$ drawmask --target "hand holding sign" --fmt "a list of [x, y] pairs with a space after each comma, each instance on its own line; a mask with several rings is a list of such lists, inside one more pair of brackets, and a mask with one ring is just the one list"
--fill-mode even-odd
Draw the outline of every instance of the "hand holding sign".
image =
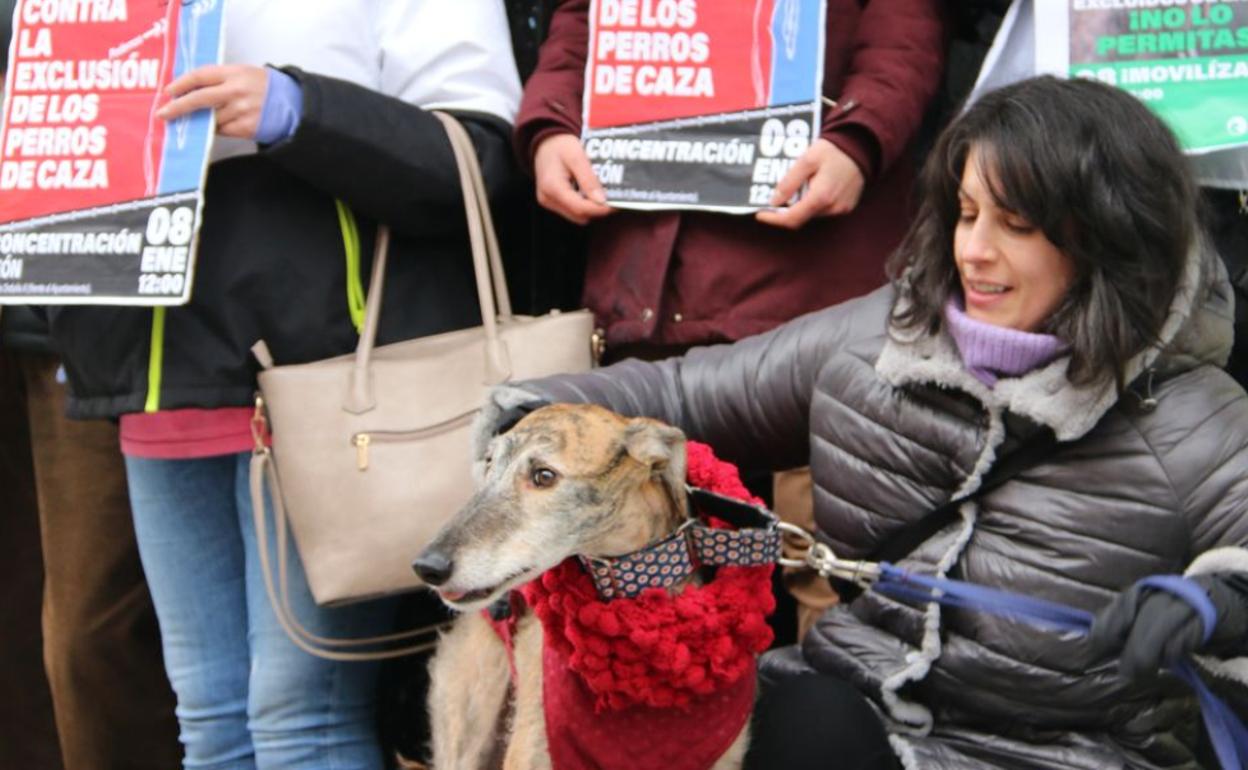
[[777, 184], [771, 202], [772, 206], [780, 206], [798, 192], [803, 184], [808, 184], [808, 189], [801, 199], [790, 207], [776, 211], [763, 211], [756, 214], [756, 219], [762, 223], [797, 230], [814, 216], [834, 216], [847, 214], [856, 208], [864, 188], [865, 178], [856, 163], [845, 153], [828, 140], [819, 138], [810, 145]]
[[[603, 189], [614, 207], [640, 209], [695, 209], [745, 214], [767, 207], [774, 186], [818, 130], [827, 17], [826, 0], [592, 0], [588, 13], [590, 22], [581, 137]], [[769, 152], [763, 147], [778, 135], [786, 151]], [[789, 139], [801, 141], [799, 150], [787, 150]]]
[[557, 134], [544, 139], [536, 149], [534, 157], [534, 171], [537, 189], [537, 200], [543, 207], [581, 226], [611, 213], [613, 209], [606, 205], [606, 196], [579, 138], [572, 134]]
[[215, 109], [217, 133], [223, 136], [250, 140], [255, 136], [265, 101], [268, 78], [265, 68], [249, 65], [212, 65], [195, 69], [174, 80], [166, 90], [173, 98], [157, 112], [157, 117], [169, 121], [201, 109]]

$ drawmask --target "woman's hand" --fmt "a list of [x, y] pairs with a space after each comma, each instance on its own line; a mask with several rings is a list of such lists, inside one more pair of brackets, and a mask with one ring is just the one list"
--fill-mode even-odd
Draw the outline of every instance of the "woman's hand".
[[490, 443], [494, 437], [507, 432], [529, 413], [552, 403], [542, 397], [514, 386], [500, 384], [491, 391], [485, 403], [474, 419], [471, 431], [472, 457], [474, 461], [481, 461], [486, 457]]
[[1119, 670], [1126, 679], [1150, 679], [1157, 676], [1159, 670], [1200, 650], [1241, 656], [1248, 647], [1248, 575], [1228, 573], [1198, 575], [1184, 580], [1206, 595], [1215, 613], [1213, 627], [1207, 641], [1205, 623], [1195, 605], [1171, 592], [1138, 583], [1122, 593], [1097, 615], [1090, 633], [1090, 642], [1094, 656], [1098, 659], [1114, 654], [1120, 655]]
[[209, 65], [192, 70], [173, 81], [166, 90], [173, 98], [156, 112], [157, 117], [169, 121], [202, 109], [216, 110], [217, 135], [249, 140], [254, 139], [265, 101], [268, 79], [266, 68], [248, 65]]
[[577, 224], [584, 225], [590, 221], [610, 214], [612, 210], [606, 203], [606, 195], [578, 138], [571, 134], [555, 134], [546, 138], [538, 145], [534, 157], [534, 173], [536, 182], [538, 203], [545, 208]]
[[819, 137], [802, 154], [777, 185], [771, 201], [771, 206], [781, 206], [798, 192], [804, 183], [810, 185], [802, 198], [790, 207], [777, 211], [761, 211], [756, 214], [756, 219], [765, 224], [792, 229], [800, 228], [813, 217], [842, 215], [850, 212], [858, 205], [865, 183], [864, 175], [856, 163], [833, 143]]

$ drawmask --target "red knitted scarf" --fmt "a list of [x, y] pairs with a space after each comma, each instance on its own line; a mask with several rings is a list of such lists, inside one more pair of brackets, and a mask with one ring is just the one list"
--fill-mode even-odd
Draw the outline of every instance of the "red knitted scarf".
[[[764, 619], [775, 609], [770, 583], [774, 566], [719, 568], [713, 581], [701, 586], [689, 585], [676, 596], [663, 589], [650, 589], [636, 597], [601, 601], [590, 579], [577, 560], [571, 558], [521, 589], [526, 602], [542, 620], [546, 644], [563, 657], [595, 696], [595, 711], [618, 710], [634, 705], [687, 708], [692, 699], [718, 691], [754, 671], [754, 657], [768, 647], [774, 635]], [[686, 446], [689, 484], [741, 500], [761, 504], [742, 484], [734, 465], [716, 459], [708, 446], [690, 441]]]

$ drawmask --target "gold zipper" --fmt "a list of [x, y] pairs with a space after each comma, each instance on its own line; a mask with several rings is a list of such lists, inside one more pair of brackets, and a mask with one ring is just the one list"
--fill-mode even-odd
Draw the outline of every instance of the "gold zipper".
[[396, 441], [411, 440], [434, 434], [457, 427], [469, 421], [475, 416], [479, 409], [473, 409], [465, 413], [439, 423], [424, 428], [411, 430], [379, 430], [354, 433], [349, 441], [356, 449], [357, 469], [362, 472], [367, 470], [369, 466], [369, 448], [375, 441]]
[[353, 436], [352, 442], [356, 448], [357, 468], [360, 471], [368, 470], [369, 456], [368, 448], [371, 442], [371, 436], [367, 433], [358, 433]]

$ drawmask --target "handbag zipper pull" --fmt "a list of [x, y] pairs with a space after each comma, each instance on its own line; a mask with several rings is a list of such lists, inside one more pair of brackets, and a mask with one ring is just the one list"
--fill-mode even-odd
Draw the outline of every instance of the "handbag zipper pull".
[[356, 448], [357, 462], [357, 469], [360, 471], [367, 471], [369, 462], [368, 449], [370, 442], [370, 436], [366, 433], [358, 433], [353, 436], [352, 441]]
[[250, 423], [254, 446], [253, 452], [259, 454], [267, 451], [269, 433], [262, 395], [257, 394], [255, 400], [255, 408]]

